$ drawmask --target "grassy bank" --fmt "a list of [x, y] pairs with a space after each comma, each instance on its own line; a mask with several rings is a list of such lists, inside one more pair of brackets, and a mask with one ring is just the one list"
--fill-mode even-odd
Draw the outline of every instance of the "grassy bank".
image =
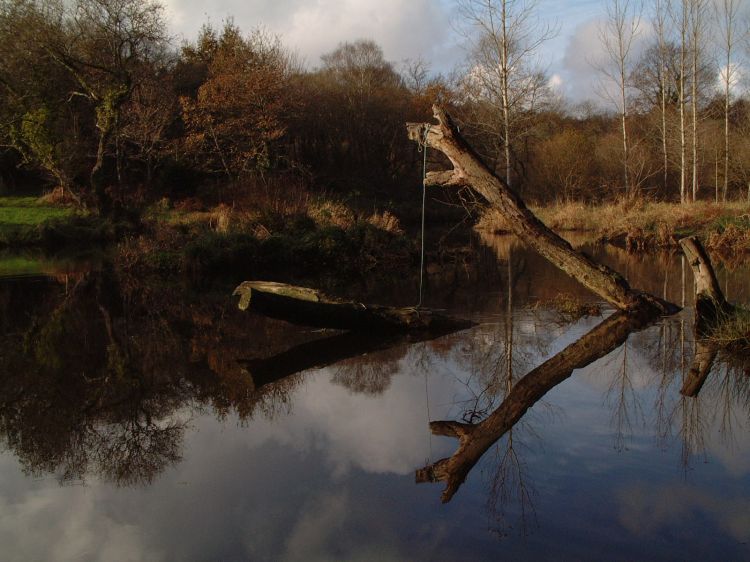
[[[684, 205], [643, 201], [623, 201], [615, 203], [592, 205], [581, 203], [570, 203], [534, 208], [533, 212], [547, 225], [557, 232], [574, 231], [592, 233], [596, 238], [634, 249], [666, 248], [677, 247], [679, 238], [695, 234], [702, 238], [709, 249], [727, 252], [750, 252], [750, 206], [745, 202], [717, 203], [700, 202]], [[477, 229], [495, 232], [504, 232], [509, 230], [504, 220], [497, 211], [490, 209], [480, 218]]]
[[47, 203], [43, 198], [31, 197], [7, 197], [0, 197], [0, 248], [18, 249], [25, 248], [37, 248], [54, 250], [110, 241], [117, 237], [118, 225], [89, 214], [77, 211], [72, 207]]
[[327, 200], [307, 201], [304, 205], [270, 207], [221, 205], [211, 208], [194, 209], [183, 205], [172, 207], [166, 201], [149, 209], [145, 215], [143, 232], [120, 243], [116, 251], [119, 266], [133, 270], [171, 272], [182, 272], [194, 278], [215, 277], [238, 279], [250, 277], [286, 276], [298, 278], [315, 275], [360, 274], [381, 266], [411, 263], [416, 258], [415, 242], [405, 236], [396, 217], [386, 212], [356, 213], [345, 205]]

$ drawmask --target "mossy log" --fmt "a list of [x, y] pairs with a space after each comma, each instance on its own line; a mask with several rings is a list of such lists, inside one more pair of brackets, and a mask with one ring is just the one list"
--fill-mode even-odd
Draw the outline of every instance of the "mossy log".
[[470, 187], [481, 195], [503, 215], [512, 231], [557, 267], [577, 280], [592, 291], [620, 310], [636, 310], [648, 306], [668, 315], [678, 311], [679, 307], [655, 296], [632, 289], [620, 274], [572, 248], [570, 244], [547, 227], [528, 209], [520, 196], [486, 166], [478, 155], [462, 137], [449, 115], [436, 104], [432, 110], [438, 124], [422, 123], [407, 123], [407, 131], [410, 139], [442, 152], [452, 162], [453, 170], [427, 173], [425, 181], [428, 185], [454, 186], [465, 185]]
[[426, 309], [411, 307], [400, 308], [365, 304], [336, 298], [314, 289], [274, 282], [256, 281], [245, 281], [235, 289], [234, 294], [241, 296], [238, 305], [241, 310], [250, 310], [265, 316], [303, 326], [356, 331], [385, 332], [401, 332], [418, 330], [448, 332], [470, 327], [474, 324], [469, 321], [440, 315]]

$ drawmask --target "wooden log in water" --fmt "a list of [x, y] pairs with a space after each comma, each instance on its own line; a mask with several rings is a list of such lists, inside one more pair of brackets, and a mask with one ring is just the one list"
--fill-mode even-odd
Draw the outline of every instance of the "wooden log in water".
[[690, 397], [697, 397], [711, 371], [718, 352], [717, 346], [701, 339], [696, 339], [696, 345], [693, 360], [687, 376], [680, 391], [683, 396]]
[[234, 294], [241, 296], [238, 305], [241, 310], [251, 310], [267, 317], [285, 321], [302, 326], [359, 331], [390, 332], [421, 330], [432, 330], [449, 332], [471, 327], [473, 322], [441, 315], [426, 309], [411, 307], [400, 308], [366, 304], [336, 298], [314, 289], [274, 282], [258, 281], [245, 281], [235, 289]]
[[480, 458], [506, 433], [549, 391], [572, 375], [574, 370], [583, 368], [620, 346], [631, 333], [649, 325], [658, 318], [659, 313], [653, 307], [645, 306], [640, 310], [615, 313], [582, 337], [531, 371], [516, 383], [499, 406], [484, 420], [476, 424], [471, 424], [452, 421], [430, 421], [432, 434], [459, 438], [458, 450], [450, 457], [439, 460], [416, 471], [415, 478], [417, 483], [445, 481], [446, 485], [441, 497], [444, 503], [450, 501]]

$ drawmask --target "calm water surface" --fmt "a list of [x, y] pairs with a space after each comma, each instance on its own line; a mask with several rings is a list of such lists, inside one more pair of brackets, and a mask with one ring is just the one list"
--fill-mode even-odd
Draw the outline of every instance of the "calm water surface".
[[[149, 283], [124, 275], [59, 264], [38, 274], [0, 279], [2, 350], [0, 354], [0, 539], [2, 560], [495, 560], [499, 559], [606, 560], [750, 560], [750, 373], [742, 360], [717, 357], [707, 378], [685, 395], [695, 354], [692, 330], [692, 275], [677, 255], [631, 256], [613, 248], [586, 248], [641, 287], [687, 307], [681, 314], [632, 333], [617, 323], [605, 307], [603, 315], [567, 323], [542, 303], [561, 292], [594, 299], [512, 238], [487, 238], [479, 262], [459, 263], [431, 273], [426, 304], [478, 322], [472, 329], [428, 341], [407, 343], [353, 357], [356, 342], [329, 333], [301, 329], [237, 311], [227, 292], [197, 291], [179, 283]], [[429, 421], [482, 422], [517, 406], [516, 386], [530, 372], [539, 379], [543, 395], [515, 425], [502, 428], [447, 504], [440, 501], [446, 482], [415, 483], [415, 472], [457, 452], [458, 439], [431, 434]], [[383, 304], [412, 304], [415, 284], [412, 280], [364, 281], [336, 290]], [[750, 263], [720, 267], [719, 277], [731, 301], [750, 303]], [[534, 369], [573, 344], [596, 360], [567, 376]]]

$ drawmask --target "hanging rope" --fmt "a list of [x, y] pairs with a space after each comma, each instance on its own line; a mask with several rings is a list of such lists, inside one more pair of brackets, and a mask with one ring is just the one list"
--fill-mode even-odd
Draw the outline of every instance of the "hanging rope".
[[[427, 372], [425, 369], [424, 374], [425, 390], [426, 408], [427, 426], [429, 427], [431, 420], [429, 394]], [[433, 458], [431, 436], [432, 432], [428, 430], [428, 450], [429, 456], [427, 460], [429, 464]]]
[[420, 269], [419, 298], [416, 307], [417, 309], [421, 307], [423, 299], [424, 271], [425, 251], [425, 220], [426, 198], [426, 179], [427, 151], [428, 147], [427, 138], [430, 128], [429, 123], [425, 127], [423, 137], [419, 144], [419, 151], [423, 153], [422, 193], [421, 235]]

